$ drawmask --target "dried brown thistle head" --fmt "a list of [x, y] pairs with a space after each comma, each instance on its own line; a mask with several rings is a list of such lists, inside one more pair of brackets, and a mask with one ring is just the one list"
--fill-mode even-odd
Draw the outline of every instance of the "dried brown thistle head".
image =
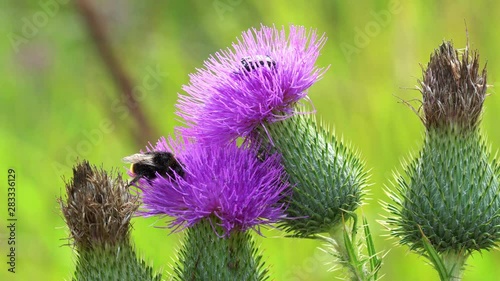
[[119, 173], [114, 174], [109, 174], [105, 171], [89, 164], [86, 160], [76, 164], [73, 170], [73, 178], [66, 184], [67, 200], [59, 199], [64, 217], [71, 233], [71, 237], [74, 241], [75, 245], [80, 249], [89, 249], [95, 246], [107, 245], [113, 246], [128, 242], [131, 218], [139, 206], [138, 196], [131, 194], [127, 186], [127, 183], [123, 181]]
[[457, 128], [460, 130], [473, 130], [477, 127], [486, 95], [487, 84], [486, 79], [487, 75], [486, 70], [486, 65], [481, 71], [479, 64], [479, 55], [476, 50], [469, 54], [469, 46], [468, 43], [462, 55], [460, 57], [458, 50], [454, 49], [451, 42], [444, 42], [432, 55], [426, 69], [423, 69], [423, 80], [419, 82], [419, 88], [423, 97], [423, 114], [422, 119], [427, 129], [438, 128]]

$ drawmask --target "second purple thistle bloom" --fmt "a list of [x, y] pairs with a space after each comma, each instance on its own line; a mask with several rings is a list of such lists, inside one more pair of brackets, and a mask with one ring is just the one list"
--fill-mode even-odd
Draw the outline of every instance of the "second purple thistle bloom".
[[183, 135], [194, 138], [203, 143], [228, 143], [240, 137], [248, 137], [256, 127], [288, 118], [294, 114], [294, 106], [298, 101], [307, 96], [307, 89], [320, 79], [326, 69], [316, 67], [315, 63], [326, 40], [326, 36], [318, 36], [315, 30], [290, 25], [288, 35], [283, 26], [281, 30], [274, 27], [261, 26], [259, 30], [254, 28], [244, 32], [231, 47], [217, 52], [204, 62], [204, 67], [190, 75], [190, 83], [182, 88], [188, 95], [179, 94], [178, 113], [185, 121], [186, 127], [181, 129]]
[[159, 177], [151, 181], [141, 181], [139, 185], [142, 191], [142, 198], [144, 209], [141, 214], [146, 216], [162, 214], [173, 217], [169, 227], [189, 227], [204, 219], [210, 219], [213, 224], [219, 225], [224, 229], [224, 233], [219, 233], [220, 237], [229, 235], [232, 230], [243, 231], [253, 228], [259, 233], [259, 226], [275, 222], [284, 217], [285, 203], [280, 201], [291, 192], [287, 183], [285, 173], [280, 163], [279, 154], [271, 155], [264, 160], [258, 158], [254, 149], [238, 147], [234, 143], [226, 146], [207, 146], [181, 140], [175, 140], [162, 138], [149, 150], [173, 152], [184, 170], [184, 176], [171, 176]]

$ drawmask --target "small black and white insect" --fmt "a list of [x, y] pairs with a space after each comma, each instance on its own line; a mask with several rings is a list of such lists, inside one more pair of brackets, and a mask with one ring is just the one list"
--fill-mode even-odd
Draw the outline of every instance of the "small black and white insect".
[[154, 180], [158, 174], [164, 177], [169, 177], [174, 179], [176, 174], [182, 178], [184, 175], [184, 170], [179, 162], [172, 153], [156, 151], [152, 151], [150, 152], [133, 154], [122, 159], [127, 163], [131, 163], [130, 171], [135, 175], [134, 179], [128, 184], [130, 186], [136, 183], [139, 179], [144, 178], [149, 181]]
[[268, 68], [272, 68], [276, 67], [276, 62], [268, 55], [265, 56], [261, 55], [257, 55], [253, 56], [245, 57], [241, 59], [241, 63], [243, 67], [247, 72], [251, 72], [251, 71], [261, 67], [267, 66]]

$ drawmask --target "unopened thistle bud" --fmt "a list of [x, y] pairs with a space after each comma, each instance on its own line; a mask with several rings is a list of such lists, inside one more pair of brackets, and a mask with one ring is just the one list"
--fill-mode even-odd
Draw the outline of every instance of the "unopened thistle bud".
[[[427, 241], [445, 259], [452, 256], [459, 260], [452, 270], [460, 270], [471, 251], [491, 249], [500, 238], [499, 165], [492, 158], [478, 127], [483, 104], [486, 94], [486, 69], [480, 69], [478, 52], [470, 54], [467, 46], [461, 57], [450, 42], [445, 42], [434, 52], [426, 69], [423, 70], [423, 80], [419, 82], [423, 100], [423, 113], [421, 117], [426, 129], [424, 144], [418, 156], [406, 167], [404, 175], [397, 176], [398, 191], [390, 194], [395, 204], [388, 204], [388, 210], [395, 216], [388, 221], [392, 228], [392, 234], [400, 238], [402, 243], [419, 252], [423, 252]], [[459, 272], [452, 278], [459, 278]]]
[[78, 254], [76, 268], [73, 280], [161, 280], [161, 275], [153, 274], [152, 268], [146, 265], [144, 261], [137, 258], [130, 240], [130, 219], [139, 206], [138, 196], [132, 195], [127, 187], [127, 183], [122, 180], [120, 175], [110, 175], [105, 171], [90, 165], [86, 160], [77, 164], [73, 169], [73, 178], [66, 185], [67, 199], [59, 199], [63, 214], [70, 231], [72, 240]]

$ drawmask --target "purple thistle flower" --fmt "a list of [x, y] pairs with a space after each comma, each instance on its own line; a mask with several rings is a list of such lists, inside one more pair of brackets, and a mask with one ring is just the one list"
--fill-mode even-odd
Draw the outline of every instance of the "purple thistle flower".
[[158, 177], [150, 182], [144, 180], [140, 182], [139, 186], [142, 191], [142, 198], [144, 209], [141, 213], [146, 216], [162, 214], [174, 217], [169, 226], [173, 228], [192, 226], [202, 219], [210, 219], [212, 224], [219, 224], [225, 231], [224, 235], [229, 235], [232, 230], [244, 231], [251, 228], [259, 232], [259, 225], [273, 223], [284, 217], [285, 204], [279, 201], [289, 194], [288, 183], [284, 181], [285, 173], [280, 163], [279, 154], [271, 155], [264, 160], [259, 160], [254, 149], [248, 148], [238, 148], [235, 143], [225, 146], [214, 146], [200, 145], [192, 142], [161, 138], [154, 147], [148, 148], [148, 150], [172, 152], [183, 167], [185, 173], [184, 177]]
[[184, 135], [208, 143], [228, 143], [239, 137], [249, 136], [256, 127], [288, 118], [295, 114], [293, 107], [298, 101], [307, 96], [307, 89], [320, 79], [326, 69], [316, 67], [315, 62], [326, 39], [325, 35], [318, 37], [315, 30], [308, 30], [304, 27], [290, 26], [288, 37], [283, 26], [281, 31], [274, 27], [261, 26], [260, 31], [254, 28], [244, 32], [237, 42], [232, 44], [233, 49], [221, 50], [204, 62], [204, 67], [190, 75], [190, 83], [182, 88], [189, 95], [179, 95], [178, 115], [185, 119], [187, 128], [179, 129]]

